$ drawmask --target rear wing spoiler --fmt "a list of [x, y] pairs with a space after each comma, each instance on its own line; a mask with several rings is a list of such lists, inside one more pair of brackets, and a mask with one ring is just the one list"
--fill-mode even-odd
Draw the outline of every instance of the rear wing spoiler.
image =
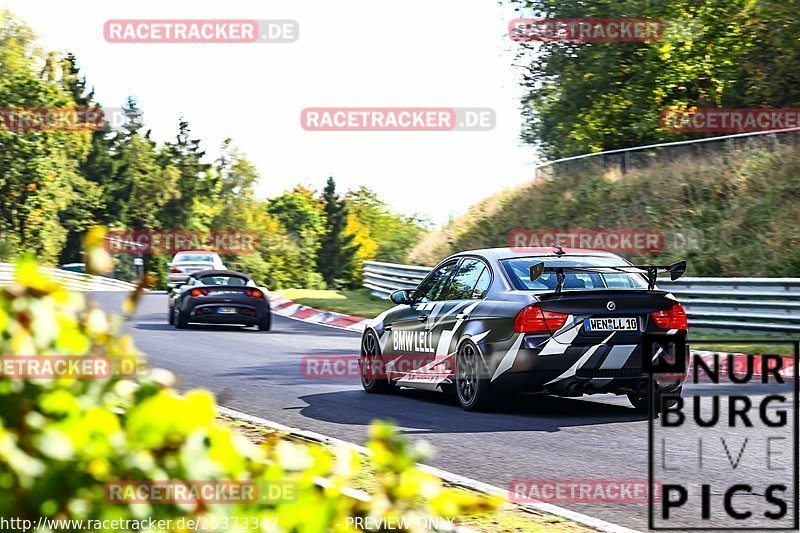
[[580, 266], [546, 267], [543, 262], [536, 263], [530, 267], [530, 281], [536, 281], [544, 272], [555, 273], [557, 280], [556, 293], [561, 292], [565, 279], [565, 273], [570, 272], [588, 272], [601, 273], [618, 272], [640, 274], [644, 275], [648, 281], [648, 290], [653, 290], [659, 273], [669, 273], [672, 281], [677, 280], [685, 274], [687, 262], [683, 260], [667, 266], [647, 265], [593, 266]]

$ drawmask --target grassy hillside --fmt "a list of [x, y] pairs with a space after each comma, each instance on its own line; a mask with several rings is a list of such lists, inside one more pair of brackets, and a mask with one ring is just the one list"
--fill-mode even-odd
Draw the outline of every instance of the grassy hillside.
[[[413, 250], [410, 257], [414, 263], [432, 264], [449, 254], [459, 250], [508, 245], [510, 232], [516, 229], [637, 229], [660, 230], [665, 234], [667, 247], [658, 254], [623, 254], [635, 261], [671, 261], [685, 258], [689, 260], [688, 275], [721, 276], [800, 276], [800, 151], [790, 146], [775, 151], [755, 150], [738, 154], [732, 161], [719, 158], [688, 158], [626, 173], [594, 171], [581, 175], [536, 180], [526, 186], [499, 194], [478, 204], [443, 229], [430, 235]], [[673, 234], [687, 231], [702, 232], [702, 245], [693, 249], [674, 245]]]

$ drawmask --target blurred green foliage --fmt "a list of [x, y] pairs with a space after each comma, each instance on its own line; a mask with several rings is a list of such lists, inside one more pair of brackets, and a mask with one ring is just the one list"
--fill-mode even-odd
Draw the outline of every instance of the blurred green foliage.
[[[38, 520], [40, 516], [68, 519], [243, 517], [277, 518], [278, 531], [322, 532], [348, 529], [346, 517], [451, 516], [495, 506], [497, 502], [444, 487], [439, 479], [415, 467], [426, 454], [424, 447], [412, 446], [388, 424], [377, 422], [371, 426], [369, 443], [377, 484], [371, 495], [347, 487], [364, 458], [350, 449], [292, 442], [275, 433], [257, 446], [229, 426], [216, 421], [215, 400], [210, 392], [196, 389], [180, 395], [174, 388], [175, 377], [165, 370], [148, 369], [135, 380], [117, 375], [104, 379], [0, 379], [0, 516]], [[17, 264], [16, 283], [0, 290], [0, 353], [4, 355], [71, 356], [106, 356], [116, 363], [134, 359], [144, 368], [144, 358], [127, 334], [120, 334], [121, 319], [107, 315], [80, 295], [69, 293], [40, 273], [34, 261], [24, 259]], [[120, 480], [254, 481], [263, 484], [294, 483], [297, 499], [230, 504], [203, 502], [180, 504], [110, 504], [104, 497], [104, 484]], [[102, 246], [102, 230], [91, 230], [87, 242], [88, 269], [102, 273], [111, 266]], [[135, 294], [126, 306], [129, 313], [136, 300]], [[242, 525], [225, 531], [246, 530]]]

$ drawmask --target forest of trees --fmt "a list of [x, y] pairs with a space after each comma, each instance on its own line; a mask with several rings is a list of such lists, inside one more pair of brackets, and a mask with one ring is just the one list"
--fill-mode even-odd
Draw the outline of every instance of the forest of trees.
[[[157, 144], [142, 124], [143, 106], [132, 96], [123, 104], [124, 125], [117, 129], [104, 128], [96, 131], [15, 131], [6, 127], [0, 128], [0, 261], [7, 261], [23, 253], [31, 253], [42, 263], [52, 265], [81, 261], [82, 236], [89, 227], [99, 224], [113, 230], [216, 231], [233, 230], [258, 232], [260, 253], [222, 257], [230, 268], [240, 268], [271, 288], [298, 287], [343, 287], [359, 285], [361, 260], [370, 259], [401, 262], [426, 231], [427, 224], [417, 217], [395, 214], [370, 189], [363, 188], [339, 194], [331, 177], [322, 193], [299, 186], [267, 201], [256, 197], [254, 190], [259, 177], [256, 168], [228, 138], [210, 161], [200, 139], [193, 137], [188, 119], [180, 119], [173, 140]], [[0, 108], [46, 108], [75, 109], [100, 107], [74, 56], [40, 50], [33, 32], [11, 13], [0, 11]], [[146, 255], [145, 268], [163, 280], [169, 256]], [[117, 256], [117, 276], [131, 277], [131, 256]]]
[[539, 146], [543, 161], [590, 152], [680, 140], [699, 135], [662, 131], [659, 122], [660, 113], [669, 108], [800, 108], [800, 0], [627, 0], [623, 2], [616, 0], [509, 0], [521, 17], [580, 18], [646, 18], [664, 21], [664, 38], [650, 42], [557, 42], [522, 44], [518, 46], [537, 49], [533, 55], [521, 50], [520, 58], [526, 95], [523, 99], [523, 140]]

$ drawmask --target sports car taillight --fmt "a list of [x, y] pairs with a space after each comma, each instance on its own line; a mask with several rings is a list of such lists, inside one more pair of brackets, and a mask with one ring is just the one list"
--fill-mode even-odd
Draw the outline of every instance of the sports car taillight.
[[175, 268], [171, 268], [169, 272], [174, 274], [178, 273], [182, 273], [183, 272], [179, 269]]
[[246, 291], [245, 289], [245, 294], [247, 297], [260, 298], [263, 296], [263, 292], [257, 289], [247, 289]]
[[541, 333], [554, 332], [561, 328], [565, 323], [568, 316], [567, 314], [557, 312], [542, 310], [539, 305], [535, 304], [523, 308], [516, 316], [514, 322], [514, 330], [519, 333]]
[[676, 303], [669, 309], [668, 309], [651, 313], [651, 316], [659, 328], [666, 329], [688, 330], [688, 325], [687, 316], [684, 308], [680, 303]]
[[204, 288], [196, 288], [191, 290], [191, 296], [196, 297], [198, 297], [202, 295], [204, 296], [208, 295], [208, 289]]

